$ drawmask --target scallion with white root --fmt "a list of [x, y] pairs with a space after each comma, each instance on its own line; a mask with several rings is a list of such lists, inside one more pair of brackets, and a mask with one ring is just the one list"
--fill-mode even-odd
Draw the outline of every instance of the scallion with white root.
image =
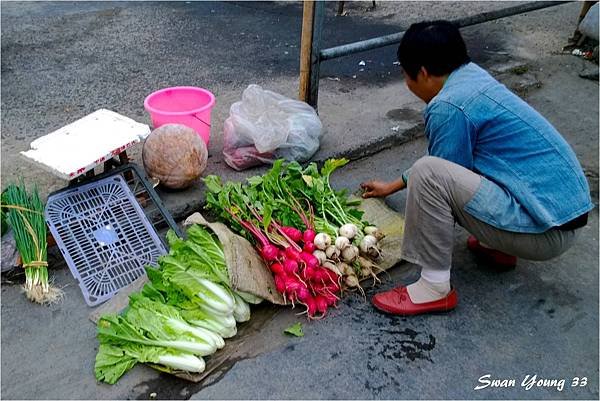
[[25, 273], [25, 283], [23, 287], [28, 299], [39, 304], [50, 304], [60, 301], [63, 296], [63, 291], [55, 287], [49, 282], [47, 263], [47, 231], [44, 216], [44, 206], [35, 187], [30, 195], [22, 182], [19, 186], [12, 184], [7, 187], [2, 196], [2, 207], [6, 212], [8, 223], [13, 230], [16, 246], [19, 252]]

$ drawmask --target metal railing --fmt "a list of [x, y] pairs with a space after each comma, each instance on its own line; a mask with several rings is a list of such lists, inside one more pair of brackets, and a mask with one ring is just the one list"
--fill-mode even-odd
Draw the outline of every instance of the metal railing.
[[[320, 50], [320, 45], [322, 29], [325, 11], [323, 0], [317, 0], [311, 13], [312, 21], [312, 39], [310, 59], [310, 68], [301, 72], [300, 82], [308, 82], [308, 87], [301, 91], [300, 98], [310, 104], [313, 108], [317, 109], [319, 84], [320, 63], [324, 61], [400, 43], [405, 31], [351, 43]], [[570, 1], [533, 1], [527, 3], [452, 20], [460, 28], [480, 24], [498, 19], [568, 3]], [[302, 74], [309, 74], [304, 78]]]

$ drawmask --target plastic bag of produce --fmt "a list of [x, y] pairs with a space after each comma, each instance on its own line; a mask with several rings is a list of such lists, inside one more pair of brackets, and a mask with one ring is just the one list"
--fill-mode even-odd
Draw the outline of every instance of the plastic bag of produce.
[[311, 158], [319, 147], [322, 134], [322, 124], [314, 109], [304, 102], [291, 99], [256, 85], [249, 85], [242, 95], [242, 100], [233, 104], [230, 109], [230, 114], [224, 125], [224, 148], [223, 153], [227, 164], [238, 171], [266, 163], [271, 164], [275, 159], [283, 158], [289, 161], [305, 161]]

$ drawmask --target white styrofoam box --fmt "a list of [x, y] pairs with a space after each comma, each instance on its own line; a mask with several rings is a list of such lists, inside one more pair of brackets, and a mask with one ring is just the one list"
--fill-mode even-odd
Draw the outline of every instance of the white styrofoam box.
[[72, 123], [33, 141], [30, 145], [31, 150], [20, 152], [24, 157], [37, 164], [45, 170], [63, 179], [72, 180], [144, 139], [151, 133], [148, 125], [140, 123], [110, 110], [100, 109]]

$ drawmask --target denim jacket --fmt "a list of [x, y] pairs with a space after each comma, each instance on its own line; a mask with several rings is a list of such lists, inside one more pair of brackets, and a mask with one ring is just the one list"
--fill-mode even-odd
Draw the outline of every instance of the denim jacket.
[[465, 207], [465, 211], [478, 219], [502, 230], [526, 233], [539, 233], [568, 222], [593, 208], [586, 179], [574, 152], [565, 140], [549, 122], [530, 106], [474, 63], [468, 63], [451, 73], [440, 92], [431, 100], [424, 111], [425, 125], [429, 155], [439, 157], [463, 166], [481, 175], [482, 183], [474, 196]]

